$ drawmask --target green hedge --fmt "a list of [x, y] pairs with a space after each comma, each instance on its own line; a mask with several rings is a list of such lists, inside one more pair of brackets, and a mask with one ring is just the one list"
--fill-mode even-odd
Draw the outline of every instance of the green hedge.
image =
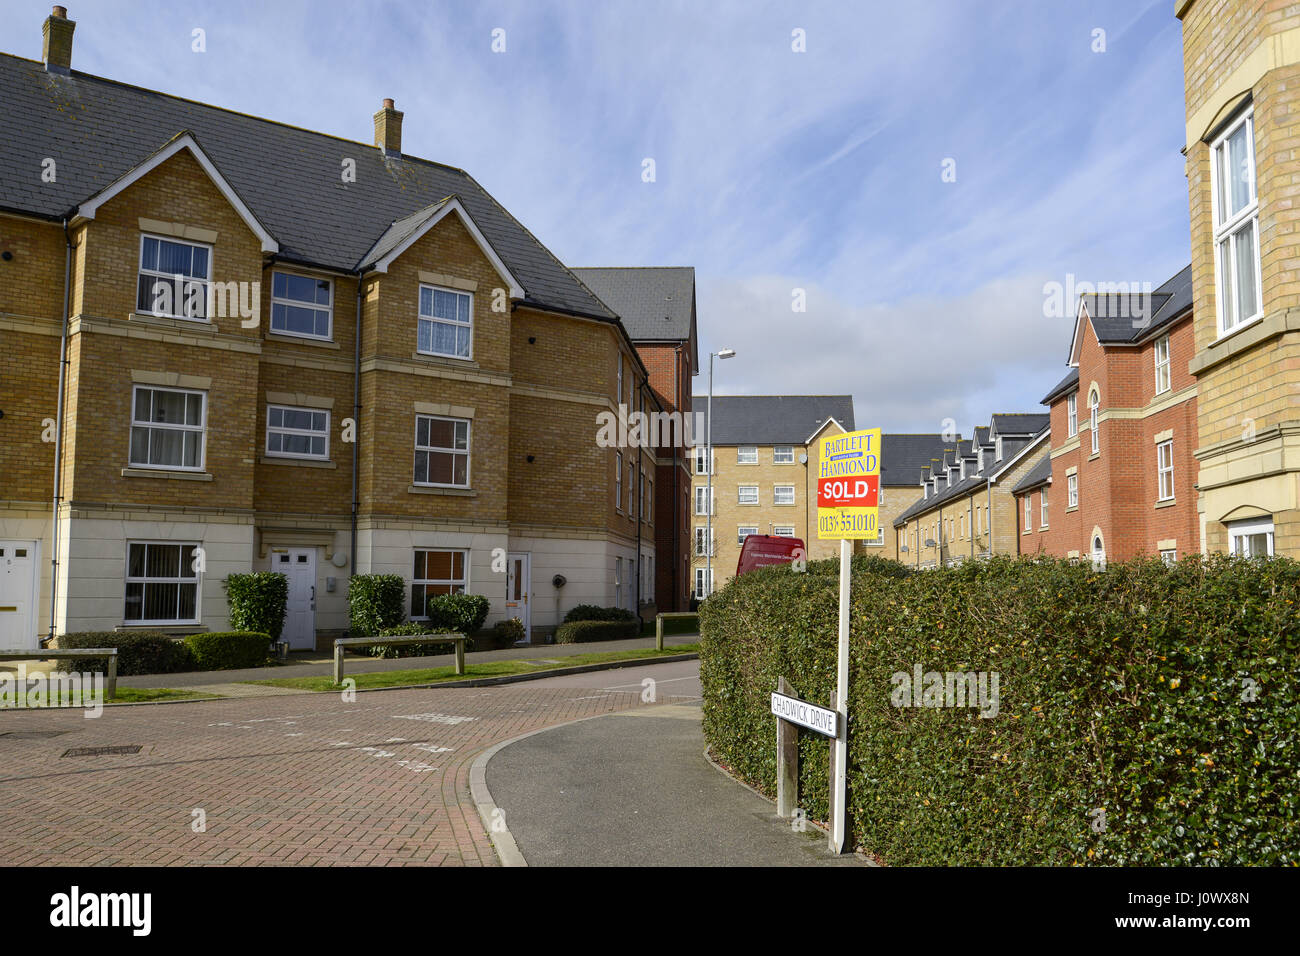
[[365, 574], [352, 576], [349, 581], [348, 595], [349, 605], [349, 632], [351, 636], [358, 637], [377, 635], [385, 629], [400, 625], [405, 618], [406, 586], [402, 577], [398, 575]]
[[[849, 721], [849, 841], [895, 865], [1003, 865], [1016, 864], [1211, 865], [1300, 864], [1300, 714], [1294, 690], [1300, 629], [1300, 563], [1280, 558], [1248, 561], [1218, 556], [1186, 559], [1169, 568], [1157, 560], [1115, 564], [1098, 573], [1087, 563], [1005, 558], [916, 573], [880, 558], [855, 559], [852, 591]], [[734, 579], [700, 606], [704, 733], [711, 748], [735, 773], [771, 795], [775, 788], [774, 730], [768, 697], [784, 675], [798, 697], [833, 707], [838, 603], [837, 561], [823, 561], [798, 574], [785, 566], [764, 568]], [[999, 673], [998, 715], [984, 719], [972, 708], [893, 707], [893, 674], [924, 671]], [[816, 820], [827, 817], [828, 740], [803, 732], [800, 742], [800, 805]]]
[[638, 618], [633, 612], [625, 608], [617, 607], [604, 607], [588, 604], [582, 604], [574, 607], [567, 612], [562, 623], [568, 623], [578, 621], [634, 621]]
[[554, 643], [561, 644], [586, 643], [630, 638], [639, 636], [640, 626], [636, 620], [628, 621], [601, 621], [579, 620], [558, 625], [554, 635]]
[[[186, 645], [159, 631], [108, 631], [104, 632], [73, 632], [60, 635], [55, 639], [59, 649], [92, 648], [118, 648], [118, 676], [129, 676], [183, 672], [195, 669], [192, 654]], [[105, 672], [107, 663], [105, 658], [75, 658], [58, 661], [60, 668], [66, 671]]]
[[191, 634], [184, 638], [184, 643], [192, 653], [195, 670], [220, 670], [258, 667], [266, 665], [270, 651], [271, 636], [266, 633], [242, 631]]
[[[413, 644], [375, 645], [358, 649], [368, 656], [385, 659], [432, 656], [452, 652], [455, 645], [449, 641], [436, 642]], [[446, 633], [453, 632], [452, 628], [437, 626], [428, 621], [409, 621], [385, 629], [377, 636], [418, 636], [431, 633]], [[471, 638], [466, 641], [466, 650], [472, 650], [475, 641]]]
[[432, 597], [426, 601], [426, 608], [429, 620], [425, 626], [436, 632], [458, 632], [468, 635], [481, 629], [490, 609], [490, 604], [485, 596], [474, 594], [451, 594]]
[[287, 577], [282, 573], [266, 571], [261, 572], [229, 574], [225, 583], [230, 613], [230, 624], [236, 631], [265, 633], [273, 641], [279, 641], [284, 623], [288, 591]]

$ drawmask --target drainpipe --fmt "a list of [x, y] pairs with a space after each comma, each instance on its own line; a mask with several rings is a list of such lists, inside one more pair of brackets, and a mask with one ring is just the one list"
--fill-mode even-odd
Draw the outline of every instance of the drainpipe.
[[54, 640], [57, 600], [57, 589], [60, 560], [60, 509], [62, 497], [61, 471], [64, 412], [65, 404], [64, 397], [66, 376], [70, 306], [70, 273], [72, 244], [66, 216], [63, 220], [65, 244], [64, 306], [63, 310], [56, 410], [56, 425], [54, 459], [54, 476], [52, 510], [50, 616], [47, 644]]
[[992, 483], [991, 479], [986, 479], [986, 483], [988, 507], [988, 532], [989, 536], [988, 557], [991, 558], [994, 553], [994, 540], [992, 522], [993, 512], [991, 506], [991, 493]]
[[362, 278], [365, 271], [359, 269], [356, 274], [357, 280], [354, 356], [354, 397], [353, 410], [354, 438], [352, 452], [350, 542], [351, 575], [357, 574], [357, 549], [359, 500], [358, 491], [359, 458], [360, 376], [360, 365], [362, 322]]
[[968, 500], [968, 532], [970, 543], [970, 555], [973, 560], [974, 557], [974, 539], [973, 502], [974, 498], [973, 493]]

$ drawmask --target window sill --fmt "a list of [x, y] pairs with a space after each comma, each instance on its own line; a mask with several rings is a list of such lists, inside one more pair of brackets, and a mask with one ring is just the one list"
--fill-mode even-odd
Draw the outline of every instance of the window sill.
[[214, 481], [214, 476], [208, 472], [170, 470], [130, 467], [121, 468], [121, 477], [132, 477], [197, 481]]
[[1221, 335], [1194, 356], [1189, 364], [1189, 372], [1195, 376], [1260, 344], [1287, 332], [1300, 330], [1300, 309], [1289, 308], [1280, 312], [1239, 325], [1229, 332]]
[[1158, 500], [1153, 507], [1157, 509], [1172, 507], [1176, 505], [1176, 497], [1164, 500]]
[[454, 368], [462, 368], [479, 369], [481, 366], [471, 358], [464, 358], [418, 352], [412, 353], [412, 358], [417, 361], [434, 365], [442, 365]]
[[415, 485], [408, 486], [408, 493], [454, 496], [463, 497], [477, 497], [478, 493], [472, 489]]
[[1071, 506], [1066, 508], [1066, 512], [1067, 514], [1075, 512], [1078, 510], [1078, 506]]
[[1092, 461], [1100, 458], [1100, 452], [1095, 452], [1090, 454], [1087, 460]]
[[290, 344], [304, 345], [335, 350], [340, 350], [342, 345], [331, 340], [318, 339], [305, 336], [296, 336], [291, 334], [268, 331], [264, 336], [267, 341], [280, 342]]
[[336, 469], [338, 466], [336, 462], [325, 460], [301, 459], [263, 455], [258, 460], [259, 464], [283, 465], [328, 469]]
[[208, 319], [190, 319], [136, 312], [132, 312], [128, 314], [128, 321], [138, 322], [146, 324], [213, 335], [217, 335], [219, 331], [216, 325]]
[[169, 634], [178, 634], [205, 633], [210, 629], [198, 622], [179, 622], [174, 624], [166, 623], [143, 624], [137, 623], [122, 623], [113, 628], [114, 632], [151, 631], [163, 631]]

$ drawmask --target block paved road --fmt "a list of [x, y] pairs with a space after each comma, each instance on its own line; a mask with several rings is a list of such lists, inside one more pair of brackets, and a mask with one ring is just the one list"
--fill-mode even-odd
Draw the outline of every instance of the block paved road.
[[[329, 694], [106, 708], [101, 718], [87, 719], [80, 710], [25, 710], [0, 712], [0, 865], [261, 865], [496, 865], [497, 858], [470, 797], [469, 770], [475, 756], [487, 747], [535, 729], [598, 714], [643, 707], [637, 668], [585, 675], [600, 686], [634, 685], [588, 692], [593, 683], [565, 683], [565, 678], [497, 687], [414, 689], [358, 693], [353, 704]], [[659, 695], [660, 704], [689, 700], [699, 692], [689, 680], [665, 684]], [[70, 748], [139, 746], [133, 755], [62, 756]], [[206, 813], [206, 832], [193, 832], [194, 810]]]

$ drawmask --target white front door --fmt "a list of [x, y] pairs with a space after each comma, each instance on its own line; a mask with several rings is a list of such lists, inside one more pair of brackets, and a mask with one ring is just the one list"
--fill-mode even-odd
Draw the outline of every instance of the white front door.
[[508, 574], [506, 604], [507, 618], [517, 617], [523, 623], [526, 642], [531, 643], [530, 613], [529, 609], [530, 569], [530, 555], [526, 553], [510, 553], [508, 557], [507, 570]]
[[288, 580], [288, 591], [285, 620], [281, 640], [288, 642], [291, 650], [302, 649], [314, 649], [316, 644], [315, 621], [316, 548], [305, 548], [274, 552], [273, 570], [285, 574]]
[[37, 543], [33, 541], [0, 540], [0, 649], [37, 649], [39, 645], [36, 629], [35, 607], [36, 597], [36, 563]]

